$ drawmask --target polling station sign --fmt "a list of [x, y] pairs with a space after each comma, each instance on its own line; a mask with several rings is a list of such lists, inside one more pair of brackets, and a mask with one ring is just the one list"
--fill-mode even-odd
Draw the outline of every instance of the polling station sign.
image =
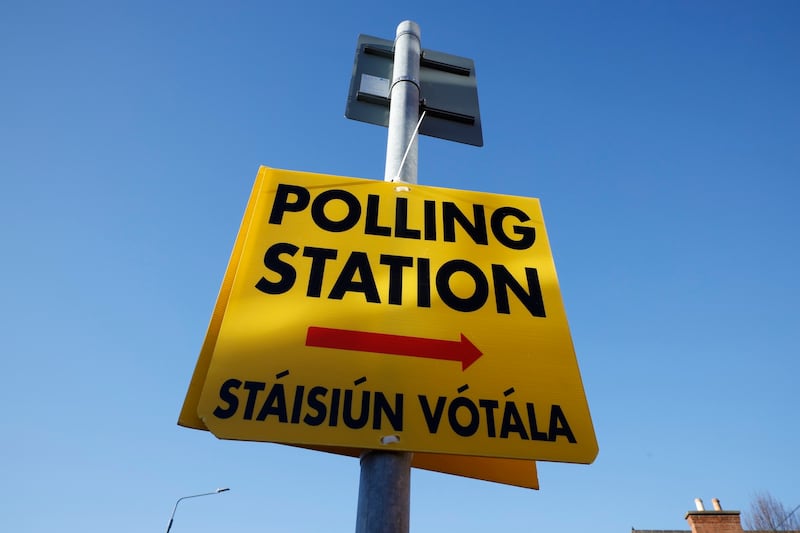
[[220, 438], [272, 442], [331, 449], [391, 449], [423, 453], [517, 460], [540, 460], [589, 463], [596, 457], [597, 445], [564, 310], [539, 204], [536, 199], [278, 170], [261, 167], [179, 423], [208, 430]]

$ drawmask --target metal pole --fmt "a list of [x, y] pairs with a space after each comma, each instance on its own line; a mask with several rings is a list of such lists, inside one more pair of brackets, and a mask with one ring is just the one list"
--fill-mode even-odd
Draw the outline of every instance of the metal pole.
[[[412, 184], [417, 183], [418, 153], [417, 138], [413, 135], [420, 111], [420, 98], [419, 75], [421, 47], [420, 42], [420, 27], [412, 21], [404, 21], [398, 25], [396, 32], [392, 83], [390, 91], [390, 104], [385, 172], [385, 181], [401, 181]], [[401, 163], [408, 148], [408, 154], [401, 169]]]
[[[392, 84], [390, 91], [390, 105], [385, 173], [385, 181], [398, 181], [413, 184], [417, 184], [418, 152], [417, 138], [414, 134], [419, 117], [420, 101], [419, 75], [421, 47], [420, 27], [412, 21], [404, 21], [398, 25], [396, 32]], [[411, 453], [374, 450], [362, 453], [356, 529], [356, 533], [405, 533], [409, 532]]]
[[178, 505], [181, 501], [185, 499], [194, 498], [202, 496], [212, 495], [221, 493], [231, 490], [228, 488], [219, 488], [215, 490], [217, 491], [192, 495], [179, 498], [175, 503], [166, 529], [166, 533], [169, 533], [173, 524], [174, 518]]

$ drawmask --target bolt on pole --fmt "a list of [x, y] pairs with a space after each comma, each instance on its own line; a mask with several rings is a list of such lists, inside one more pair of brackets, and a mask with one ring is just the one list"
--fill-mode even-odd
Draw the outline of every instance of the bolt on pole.
[[[418, 171], [418, 145], [415, 133], [420, 110], [420, 94], [419, 77], [421, 46], [421, 34], [419, 26], [411, 21], [404, 21], [398, 25], [395, 38], [393, 72], [390, 91], [390, 104], [385, 173], [385, 181], [416, 184]], [[410, 503], [410, 474], [412, 454], [408, 452], [396, 452], [381, 450], [373, 450], [362, 453], [356, 529], [356, 533], [407, 533], [409, 529]]]

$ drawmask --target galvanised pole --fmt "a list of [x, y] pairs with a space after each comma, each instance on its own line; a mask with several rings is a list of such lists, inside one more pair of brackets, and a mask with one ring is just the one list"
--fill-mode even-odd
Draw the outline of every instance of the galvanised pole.
[[[385, 181], [417, 184], [418, 146], [415, 130], [420, 114], [420, 94], [419, 77], [421, 46], [420, 26], [411, 21], [404, 21], [398, 25], [395, 38], [393, 73], [390, 91], [390, 105], [385, 173]], [[405, 533], [409, 532], [411, 453], [380, 450], [373, 450], [362, 453], [356, 529], [356, 533]]]

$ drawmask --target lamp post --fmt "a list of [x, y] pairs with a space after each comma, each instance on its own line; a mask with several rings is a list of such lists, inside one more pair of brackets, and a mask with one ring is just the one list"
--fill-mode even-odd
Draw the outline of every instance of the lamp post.
[[215, 490], [217, 491], [198, 494], [187, 496], [182, 497], [177, 500], [174, 506], [167, 526], [166, 533], [170, 533], [169, 532], [173, 523], [174, 516], [177, 509], [178, 504], [185, 499], [217, 494], [231, 490], [228, 488], [219, 488]]

